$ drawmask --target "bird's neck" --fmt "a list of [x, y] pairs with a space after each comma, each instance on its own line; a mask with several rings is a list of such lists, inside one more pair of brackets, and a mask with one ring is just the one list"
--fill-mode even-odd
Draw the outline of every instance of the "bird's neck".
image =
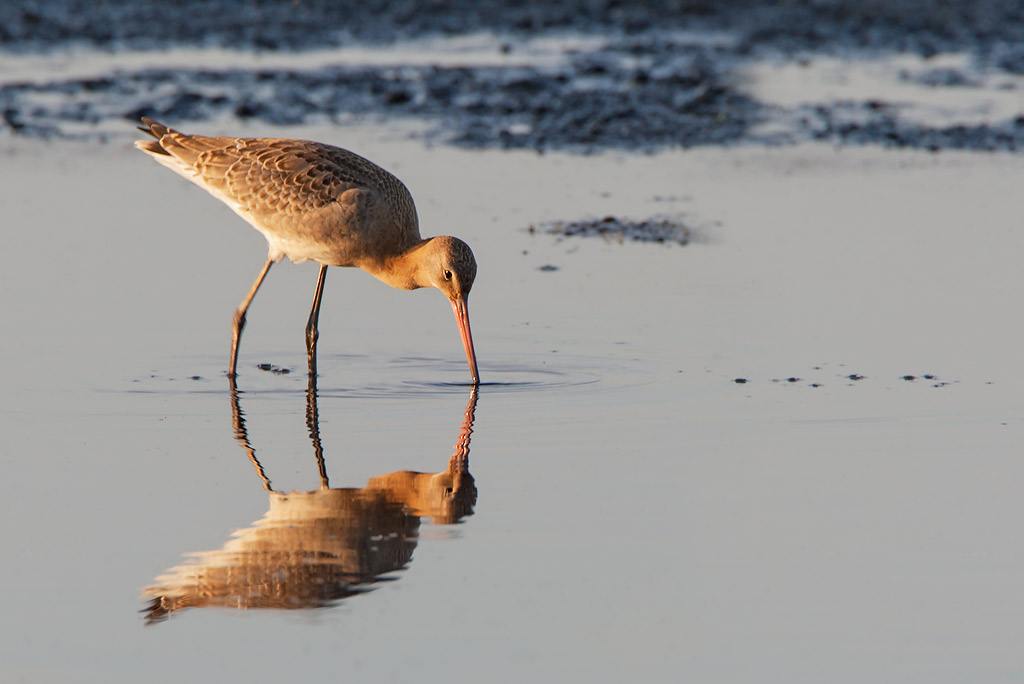
[[415, 244], [399, 254], [368, 264], [363, 264], [362, 268], [378, 279], [398, 289], [409, 290], [432, 286], [427, 271], [427, 246], [431, 240], [427, 239]]

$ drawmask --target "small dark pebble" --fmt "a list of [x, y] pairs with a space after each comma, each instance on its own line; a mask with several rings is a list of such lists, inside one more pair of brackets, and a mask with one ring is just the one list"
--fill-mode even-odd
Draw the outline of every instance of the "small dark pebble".
[[816, 388], [823, 386], [819, 383], [811, 383], [809, 387]]
[[390, 90], [385, 96], [384, 101], [386, 105], [399, 105], [409, 103], [412, 99], [412, 95], [403, 90]]
[[288, 368], [276, 368], [272, 370], [276, 374], [282, 375], [285, 374], [289, 374], [292, 370]]
[[932, 380], [936, 379], [936, 376], [932, 374], [927, 374], [923, 375], [924, 380], [925, 379]]
[[864, 379], [865, 376], [858, 374], [854, 373], [847, 376], [847, 378], [851, 380], [858, 381]]
[[557, 271], [561, 269], [557, 266], [549, 264], [538, 267], [539, 272], [540, 271], [548, 272]]
[[749, 381], [745, 378], [737, 378], [733, 381], [737, 384], [744, 384], [748, 382]]
[[903, 378], [902, 379], [906, 381], [914, 381], [917, 377], [913, 375], [905, 375], [901, 377]]
[[798, 382], [802, 379], [794, 376], [792, 376], [788, 378], [787, 377], [786, 381], [792, 383]]
[[269, 371], [273, 369], [273, 365], [269, 363], [261, 363], [257, 365], [258, 369], [266, 371]]
[[202, 379], [201, 376], [197, 375], [193, 375], [190, 379], [196, 381], [196, 380], [200, 380]]

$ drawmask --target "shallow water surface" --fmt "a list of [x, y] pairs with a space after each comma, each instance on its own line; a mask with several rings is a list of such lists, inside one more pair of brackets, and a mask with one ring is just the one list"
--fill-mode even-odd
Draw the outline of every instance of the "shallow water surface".
[[[1020, 465], [1023, 438], [1018, 196], [1021, 159], [1002, 155], [918, 154], [814, 147], [587, 156], [427, 149], [374, 128], [269, 131], [349, 145], [399, 174], [417, 198], [424, 234], [454, 233], [473, 245], [481, 267], [470, 305], [483, 385], [473, 397], [451, 309], [435, 291], [393, 292], [360, 272], [332, 268], [324, 297], [315, 406], [305, 374], [303, 331], [316, 277], [316, 267], [281, 264], [272, 271], [248, 315], [236, 395], [225, 378], [231, 313], [263, 262], [263, 239], [216, 201], [130, 149], [128, 138], [109, 145], [5, 141], [0, 149], [10, 256], [2, 272], [3, 420], [7, 493], [0, 680], [29, 682], [252, 681], [338, 676], [364, 681], [501, 681], [920, 682], [1011, 681], [1024, 677]], [[671, 246], [529, 234], [531, 222], [675, 214], [701, 229], [691, 244]]]

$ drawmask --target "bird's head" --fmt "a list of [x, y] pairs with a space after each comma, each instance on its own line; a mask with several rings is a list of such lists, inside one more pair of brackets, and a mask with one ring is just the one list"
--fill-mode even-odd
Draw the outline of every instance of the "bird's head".
[[434, 258], [430, 260], [430, 270], [429, 277], [432, 285], [443, 292], [450, 301], [467, 298], [475, 280], [477, 269], [477, 264], [473, 253], [469, 246], [460, 239], [448, 236], [439, 236], [430, 241]]
[[477, 265], [473, 252], [465, 242], [451, 236], [440, 236], [430, 240], [431, 257], [428, 261], [428, 277], [431, 284], [444, 293], [452, 305], [464, 346], [474, 384], [479, 384], [479, 376], [469, 321], [468, 306], [468, 296], [475, 280], [477, 269]]

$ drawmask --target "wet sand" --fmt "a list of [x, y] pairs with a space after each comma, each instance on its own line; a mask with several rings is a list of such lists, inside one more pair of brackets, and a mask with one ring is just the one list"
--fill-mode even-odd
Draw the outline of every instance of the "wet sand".
[[[267, 492], [234, 435], [226, 369], [231, 313], [265, 257], [262, 238], [220, 204], [131, 149], [128, 133], [109, 144], [4, 139], [0, 169], [13, 245], [3, 273], [4, 423], [7, 491], [4, 635], [0, 671], [12, 682], [246, 679], [255, 682], [343, 673], [364, 681], [422, 678], [558, 679], [753, 682], [998, 680], [1020, 671], [1021, 469], [1020, 234], [1014, 200], [1022, 162], [1017, 156], [798, 147], [580, 156], [426, 147], [386, 127], [269, 129], [353, 147], [403, 177], [417, 199], [424, 233], [457, 233], [475, 248], [481, 269], [471, 302], [483, 381], [478, 404], [469, 465], [479, 493], [474, 513], [455, 525], [423, 525], [407, 568], [332, 607], [309, 612], [192, 607], [144, 629], [140, 591], [192, 553], [216, 550], [268, 512]], [[444, 470], [466, 410], [465, 363], [447, 304], [435, 292], [395, 292], [359, 272], [333, 269], [321, 316], [319, 428], [331, 486], [358, 488], [385, 472]], [[240, 362], [240, 401], [254, 450], [277, 490], [315, 490], [320, 481], [306, 422], [303, 327], [317, 272], [310, 264], [275, 268], [251, 310]], [[612, 215], [642, 219], [657, 214], [677, 217], [696, 230], [686, 246], [530, 233], [529, 224]], [[184, 670], [153, 667], [173, 654]], [[236, 129], [227, 123], [201, 127], [212, 134]], [[294, 373], [259, 371], [262, 362]]]

